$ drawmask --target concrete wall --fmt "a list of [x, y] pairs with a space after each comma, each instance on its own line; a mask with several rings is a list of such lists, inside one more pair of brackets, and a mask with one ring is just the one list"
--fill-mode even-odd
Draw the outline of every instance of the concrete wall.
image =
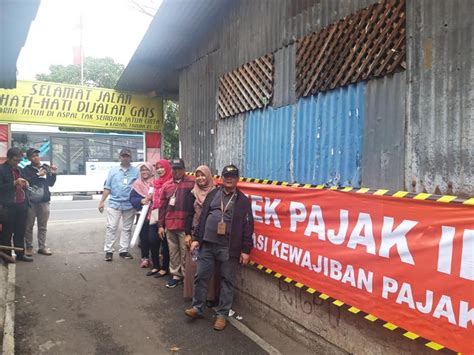
[[233, 309], [238, 310], [244, 307], [250, 311], [256, 316], [266, 320], [270, 325], [291, 336], [296, 341], [303, 344], [313, 350], [317, 354], [343, 354], [347, 353], [368, 355], [373, 354], [424, 354], [433, 353], [420, 341], [413, 341], [403, 337], [401, 328], [391, 331], [383, 327], [381, 321], [372, 322], [365, 320], [363, 316], [350, 313], [344, 307], [338, 307], [327, 301], [323, 301], [316, 294], [312, 295], [294, 286], [272, 276], [268, 275], [252, 266], [241, 268], [236, 281], [237, 290]]

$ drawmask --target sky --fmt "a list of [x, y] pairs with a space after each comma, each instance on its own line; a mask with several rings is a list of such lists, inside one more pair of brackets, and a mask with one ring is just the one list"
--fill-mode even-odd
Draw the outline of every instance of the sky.
[[[49, 66], [53, 64], [72, 65], [73, 57], [73, 47], [80, 44], [80, 32], [79, 27], [81, 10], [83, 14], [83, 36], [84, 56], [101, 57], [110, 57], [119, 63], [127, 65], [147, 30], [152, 18], [140, 12], [132, 6], [131, 0], [42, 0], [36, 17], [31, 25], [27, 40], [21, 51], [17, 64], [18, 73], [17, 80], [35, 80], [35, 74], [49, 73]], [[157, 8], [161, 2], [160, 0], [136, 0], [143, 3], [154, 3]]]

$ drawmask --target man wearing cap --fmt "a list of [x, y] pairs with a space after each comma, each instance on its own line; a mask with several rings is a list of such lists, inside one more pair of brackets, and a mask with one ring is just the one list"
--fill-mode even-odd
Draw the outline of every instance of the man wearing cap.
[[104, 211], [105, 201], [110, 195], [107, 211], [107, 220], [105, 242], [104, 246], [105, 256], [105, 261], [113, 261], [114, 245], [117, 238], [117, 230], [122, 217], [122, 233], [120, 239], [120, 243], [119, 256], [125, 259], [134, 259], [128, 250], [131, 237], [131, 232], [135, 214], [135, 210], [131, 204], [129, 198], [133, 182], [139, 177], [139, 170], [135, 167], [131, 165], [132, 157], [131, 149], [123, 148], [119, 154], [120, 166], [110, 170], [104, 186], [104, 191], [98, 208], [101, 213]]
[[169, 247], [170, 259], [170, 271], [172, 278], [168, 280], [166, 287], [173, 288], [182, 282], [184, 276], [186, 248], [185, 235], [191, 235], [191, 225], [186, 222], [190, 210], [193, 209], [191, 200], [192, 196], [191, 191], [194, 186], [194, 180], [185, 174], [185, 167], [183, 159], [172, 159], [170, 162], [172, 170], [172, 177], [174, 178], [164, 185], [161, 194], [159, 209], [159, 218], [158, 222], [159, 232], [159, 237], [163, 239], [166, 235]]
[[252, 236], [254, 227], [251, 205], [248, 199], [237, 187], [239, 179], [239, 171], [235, 165], [227, 165], [222, 172], [223, 185], [208, 194], [204, 202], [200, 222], [198, 227], [194, 234], [191, 251], [199, 249], [197, 272], [195, 279], [195, 288], [191, 307], [185, 311], [186, 315], [194, 319], [202, 317], [206, 303], [208, 283], [213, 274], [216, 263], [220, 261], [220, 270], [221, 280], [219, 301], [213, 326], [215, 330], [223, 330], [226, 326], [227, 318], [232, 305], [235, 276], [239, 262], [243, 265], [248, 264], [250, 252], [253, 246]]
[[38, 235], [38, 254], [48, 255], [52, 254], [51, 250], [47, 248], [46, 241], [47, 225], [50, 213], [50, 203], [51, 195], [48, 187], [54, 186], [56, 179], [57, 167], [41, 164], [40, 151], [34, 148], [27, 149], [26, 154], [31, 163], [24, 170], [25, 176], [29, 183], [31, 188], [30, 203], [28, 210], [28, 214], [26, 222], [25, 241], [26, 250], [24, 255], [33, 256], [33, 231], [35, 220], [37, 221]]

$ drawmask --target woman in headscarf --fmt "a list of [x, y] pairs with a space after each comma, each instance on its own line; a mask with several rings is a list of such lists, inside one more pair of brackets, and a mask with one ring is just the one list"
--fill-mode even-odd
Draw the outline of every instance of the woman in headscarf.
[[[214, 180], [209, 167], [202, 165], [197, 168], [195, 172], [195, 186], [191, 192], [194, 197], [193, 213], [190, 217], [192, 217], [192, 230], [195, 231], [200, 219], [203, 204], [206, 197], [215, 187]], [[185, 262], [184, 293], [184, 298], [192, 298], [194, 290], [194, 279], [197, 269], [197, 262], [192, 260], [192, 256], [190, 251], [190, 247], [192, 240], [191, 236], [186, 236], [185, 241], [187, 246], [187, 250]], [[216, 274], [210, 281], [208, 292], [208, 301], [214, 302], [217, 299], [216, 294], [217, 289], [215, 285]]]
[[[158, 216], [158, 209], [162, 190], [164, 185], [170, 181], [172, 181], [171, 167], [169, 161], [164, 159], [158, 161], [156, 164], [156, 178], [153, 183], [154, 189], [152, 205], [151, 216], [149, 231], [149, 239], [151, 250], [151, 254], [153, 265], [153, 269], [146, 274], [148, 276], [153, 276], [157, 278], [167, 275], [169, 271], [169, 250], [166, 238], [165, 236], [162, 240], [158, 234], [157, 222]], [[162, 250], [163, 258], [162, 263], [160, 263], [160, 249]]]
[[[140, 173], [139, 178], [133, 183], [130, 195], [130, 201], [132, 205], [137, 211], [141, 211], [143, 206], [151, 204], [152, 199], [152, 195], [150, 192], [150, 188], [152, 187], [155, 173], [155, 169], [151, 163], [145, 162], [138, 166]], [[149, 216], [147, 216], [141, 229], [140, 234], [141, 260], [140, 268], [146, 268], [150, 266], [149, 255], [150, 257], [150, 246], [148, 237], [149, 229]]]

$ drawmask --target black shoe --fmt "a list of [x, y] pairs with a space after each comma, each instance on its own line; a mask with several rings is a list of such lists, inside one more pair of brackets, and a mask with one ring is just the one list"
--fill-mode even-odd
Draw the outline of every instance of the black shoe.
[[25, 254], [19, 254], [21, 255], [17, 255], [16, 260], [24, 261], [25, 262], [33, 262], [33, 258], [29, 256], [23, 255]]
[[113, 259], [113, 253], [111, 252], [107, 252], [105, 255], [105, 259], [103, 260], [108, 261], [112, 261]]
[[217, 302], [213, 300], [207, 300], [206, 303], [206, 305], [208, 308], [212, 308], [217, 306]]
[[122, 258], [129, 260], [133, 259], [133, 256], [128, 252], [123, 252], [119, 253], [119, 256]]
[[160, 271], [158, 270], [154, 271], [148, 271], [146, 274], [146, 276], [152, 276], [158, 273]]

